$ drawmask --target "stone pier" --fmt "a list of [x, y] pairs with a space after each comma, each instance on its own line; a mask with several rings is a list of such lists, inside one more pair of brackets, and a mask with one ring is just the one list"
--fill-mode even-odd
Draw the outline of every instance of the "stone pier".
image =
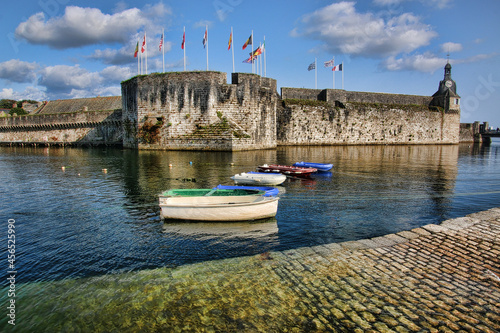
[[[19, 299], [19, 304], [29, 304], [22, 311], [23, 317], [19, 325], [34, 331], [125, 332], [422, 332], [500, 332], [500, 207], [490, 210], [447, 221], [372, 239], [317, 246], [183, 266], [173, 269], [164, 268], [145, 271], [36, 286], [26, 294], [26, 299]], [[46, 295], [47, 302], [29, 302], [30, 294]]]

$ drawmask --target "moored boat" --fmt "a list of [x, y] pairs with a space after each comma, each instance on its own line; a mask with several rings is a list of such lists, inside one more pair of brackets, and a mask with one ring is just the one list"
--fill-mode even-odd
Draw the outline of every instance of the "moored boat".
[[282, 174], [278, 173], [253, 172], [245, 172], [247, 173], [236, 174], [230, 178], [236, 183], [234, 184], [255, 185], [277, 185], [281, 184], [286, 180], [286, 176]]
[[265, 192], [251, 189], [192, 189], [188, 190], [178, 189], [163, 192], [159, 197], [159, 201], [161, 209], [161, 217], [165, 219], [201, 221], [240, 221], [255, 220], [273, 217], [276, 215], [278, 206], [278, 197], [274, 197], [264, 196]]
[[305, 162], [301, 161], [303, 162], [297, 162], [293, 164], [293, 166], [300, 167], [308, 167], [315, 168], [319, 171], [325, 172], [330, 170], [333, 168], [333, 164], [327, 163], [319, 163], [309, 162]]
[[[218, 189], [249, 189], [254, 190], [265, 191], [264, 196], [275, 196], [279, 194], [279, 189], [274, 187], [266, 186], [241, 186], [237, 185], [233, 186], [229, 185], [219, 185], [215, 188]], [[282, 176], [286, 178], [286, 176], [282, 175]]]
[[263, 172], [269, 172], [280, 173], [291, 176], [296, 176], [301, 177], [308, 176], [313, 173], [317, 171], [317, 169], [316, 168], [288, 166], [284, 165], [270, 164], [264, 164], [264, 165], [257, 167], [258, 171]]

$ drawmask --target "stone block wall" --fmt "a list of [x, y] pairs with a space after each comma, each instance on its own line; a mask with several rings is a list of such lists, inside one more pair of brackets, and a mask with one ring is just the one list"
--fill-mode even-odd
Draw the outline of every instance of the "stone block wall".
[[[122, 83], [122, 94], [124, 133], [124, 146], [133, 148], [174, 149], [192, 149], [193, 145], [206, 149], [223, 150], [230, 146], [232, 150], [271, 148], [276, 147], [276, 107], [279, 96], [276, 91], [276, 81], [253, 74], [233, 73], [232, 84], [227, 84], [226, 73], [208, 72], [189, 72], [154, 74], [136, 77]], [[210, 132], [201, 130], [222, 122], [226, 127], [225, 133], [218, 132], [212, 138]], [[147, 136], [146, 130], [154, 127], [155, 134], [152, 138]], [[221, 145], [220, 140], [229, 141]]]
[[428, 96], [410, 95], [398, 94], [380, 93], [364, 92], [348, 91], [340, 89], [322, 89], [287, 88], [281, 88], [282, 99], [299, 99], [325, 101], [333, 104], [337, 101], [343, 103], [352, 102], [390, 104], [409, 105], [424, 105], [428, 106], [432, 99], [432, 97]]
[[314, 104], [310, 104], [290, 101], [285, 103], [278, 115], [278, 145], [318, 145], [343, 144], [347, 145], [382, 144], [454, 144], [459, 142], [459, 114], [446, 114], [441, 111], [431, 111], [425, 106], [363, 103], [347, 103], [342, 107], [338, 107], [326, 102]]
[[79, 112], [52, 114], [43, 114], [0, 118], [0, 143], [15, 143], [73, 145], [121, 145], [123, 133], [122, 130], [122, 119], [121, 110], [116, 110], [112, 111], [101, 111]]

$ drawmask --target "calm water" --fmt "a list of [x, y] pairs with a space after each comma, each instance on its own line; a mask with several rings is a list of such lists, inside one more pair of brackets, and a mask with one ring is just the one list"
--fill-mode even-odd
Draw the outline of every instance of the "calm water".
[[[496, 141], [488, 147], [462, 145], [456, 146], [293, 147], [251, 152], [188, 152], [136, 151], [106, 148], [83, 149], [69, 148], [0, 148], [0, 211], [4, 225], [2, 238], [6, 242], [8, 219], [14, 219], [16, 227], [16, 258], [17, 278], [19, 282], [48, 281], [87, 276], [103, 275], [159, 267], [174, 267], [189, 263], [327, 243], [363, 239], [401, 231], [500, 206], [500, 142]], [[237, 173], [254, 170], [258, 164], [271, 163], [290, 164], [300, 160], [335, 163], [333, 171], [307, 180], [289, 179], [280, 187], [282, 191], [277, 218], [263, 222], [224, 224], [192, 223], [167, 224], [160, 220], [157, 193], [170, 188], [205, 188], [232, 183], [229, 177]], [[6, 246], [2, 246], [2, 257], [6, 258]]]

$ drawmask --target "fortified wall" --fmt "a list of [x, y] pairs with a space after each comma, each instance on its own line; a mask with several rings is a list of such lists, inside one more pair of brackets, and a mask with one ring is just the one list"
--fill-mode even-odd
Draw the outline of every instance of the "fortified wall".
[[316, 145], [339, 144], [353, 145], [378, 144], [455, 144], [459, 142], [460, 113], [454, 110], [446, 112], [443, 108], [432, 106], [433, 97], [410, 95], [358, 92], [335, 89], [327, 89], [323, 90], [313, 89], [281, 88], [283, 107], [277, 118], [277, 145]]
[[359, 145], [382, 144], [455, 144], [473, 136], [469, 127], [460, 126], [460, 97], [456, 92], [456, 84], [451, 78], [451, 65], [446, 64], [444, 80], [439, 83], [438, 91], [432, 96], [422, 96], [348, 91], [337, 89], [313, 89], [281, 88], [281, 98], [278, 93], [276, 80], [253, 74], [233, 73], [228, 85], [226, 73], [211, 71], [157, 73], [137, 76], [122, 82], [122, 96], [54, 101], [44, 104], [34, 115], [0, 118], [0, 143], [83, 144], [117, 144], [136, 149], [195, 150], [237, 151], [274, 148], [279, 145]]
[[145, 149], [188, 150], [246, 150], [272, 148], [276, 147], [276, 119], [278, 100], [276, 80], [252, 74], [232, 73], [232, 84], [227, 84], [226, 73], [205, 71], [207, 72], [188, 72], [153, 74], [145, 76], [138, 76], [126, 81], [122, 82], [122, 95], [124, 134], [123, 143], [125, 147]]
[[0, 143], [42, 145], [122, 145], [121, 97], [117, 97], [87, 98], [68, 100], [59, 100], [47, 102], [32, 114], [14, 117], [0, 117]]

